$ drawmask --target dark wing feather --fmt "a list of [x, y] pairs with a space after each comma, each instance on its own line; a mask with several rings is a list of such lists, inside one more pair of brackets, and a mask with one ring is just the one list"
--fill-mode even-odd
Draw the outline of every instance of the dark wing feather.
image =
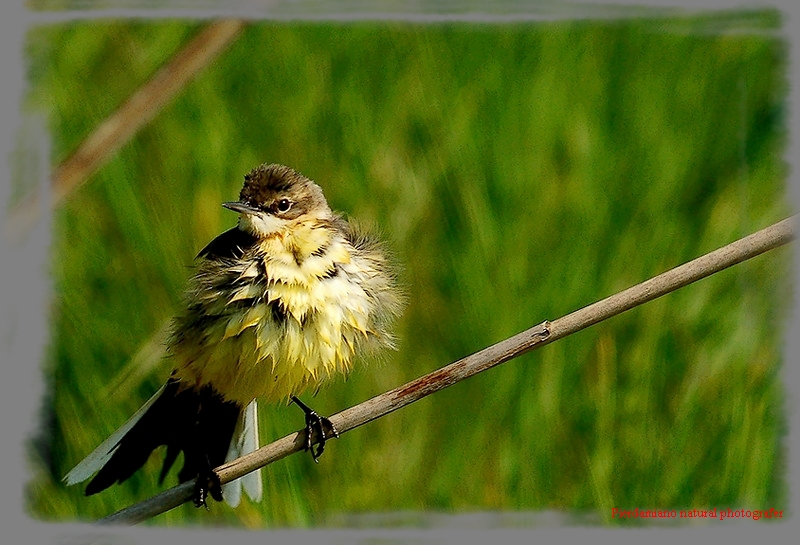
[[204, 257], [211, 260], [216, 260], [228, 258], [241, 258], [244, 252], [256, 243], [256, 238], [252, 235], [236, 227], [235, 227], [221, 234], [214, 239], [200, 251], [197, 257]]

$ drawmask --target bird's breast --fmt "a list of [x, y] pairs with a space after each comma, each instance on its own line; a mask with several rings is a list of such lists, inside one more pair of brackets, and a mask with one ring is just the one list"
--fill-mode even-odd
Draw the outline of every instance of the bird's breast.
[[180, 327], [171, 351], [177, 362], [176, 377], [199, 384], [210, 384], [227, 399], [245, 403], [256, 397], [277, 400], [318, 385], [330, 377], [350, 370], [354, 354], [377, 333], [373, 327], [375, 305], [364, 283], [366, 273], [343, 240], [330, 240], [316, 251], [305, 252], [302, 259], [298, 259], [298, 249], [285, 246], [255, 253], [228, 265], [219, 275], [227, 280], [201, 288], [203, 296]]

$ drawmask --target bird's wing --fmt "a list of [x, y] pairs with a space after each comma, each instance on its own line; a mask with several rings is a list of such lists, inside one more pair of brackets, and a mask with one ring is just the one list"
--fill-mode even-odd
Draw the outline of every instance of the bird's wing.
[[137, 423], [163, 392], [166, 387], [166, 383], [127, 421], [96, 448], [63, 477], [63, 481], [68, 485], [73, 485], [81, 482], [87, 479], [102, 468], [109, 460], [118, 446], [120, 441], [131, 428]]
[[[253, 399], [243, 411], [237, 424], [225, 461], [229, 462], [245, 454], [255, 451], [259, 446], [258, 427], [257, 402]], [[236, 507], [240, 503], [242, 486], [248, 495], [254, 502], [260, 502], [263, 490], [260, 468], [246, 475], [223, 485], [223, 496], [226, 502], [232, 507]]]
[[210, 242], [198, 253], [197, 257], [204, 257], [211, 260], [217, 260], [227, 258], [240, 258], [246, 249], [252, 246], [256, 240], [254, 236], [236, 227], [226, 231], [219, 235]]

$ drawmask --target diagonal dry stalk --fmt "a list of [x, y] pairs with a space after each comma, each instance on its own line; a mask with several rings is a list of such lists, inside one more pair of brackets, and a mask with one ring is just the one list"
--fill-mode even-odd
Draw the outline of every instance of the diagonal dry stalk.
[[[207, 66], [231, 44], [244, 28], [246, 22], [232, 19], [212, 22], [200, 32], [148, 81], [139, 88], [113, 113], [96, 126], [71, 155], [55, 168], [51, 179], [47, 208], [52, 208], [88, 179], [91, 175], [110, 159], [113, 154], [133, 137], [137, 131], [152, 120], [201, 70]], [[6, 219], [6, 228], [17, 237], [30, 230], [37, 220], [42, 208], [40, 201], [43, 197], [34, 192], [14, 208]]]
[[[396, 388], [333, 415], [329, 418], [341, 434], [381, 417], [466, 378], [569, 335], [734, 265], [786, 244], [795, 238], [795, 215], [761, 230], [625, 290], [553, 321], [546, 321], [516, 335]], [[223, 484], [303, 449], [306, 432], [300, 431], [284, 437], [249, 454], [219, 467], [217, 471]], [[122, 510], [99, 521], [100, 523], [135, 524], [171, 509], [189, 500], [193, 494], [194, 482], [188, 482], [165, 491], [147, 500]]]

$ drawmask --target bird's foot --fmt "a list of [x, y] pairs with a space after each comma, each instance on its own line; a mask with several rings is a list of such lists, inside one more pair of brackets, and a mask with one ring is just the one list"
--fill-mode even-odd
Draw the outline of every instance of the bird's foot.
[[205, 507], [207, 511], [209, 508], [206, 500], [209, 494], [215, 501], [222, 502], [222, 488], [219, 476], [213, 469], [209, 468], [200, 473], [196, 480], [194, 489], [193, 502], [196, 507]]
[[[305, 450], [310, 452], [315, 463], [318, 463], [318, 459], [322, 455], [327, 439], [334, 437], [338, 438], [339, 434], [332, 422], [327, 418], [322, 416], [299, 400], [296, 396], [292, 395], [290, 400], [303, 410], [305, 417], [306, 431], [305, 446]], [[317, 441], [317, 446], [316, 450], [314, 449], [313, 440], [316, 435]]]

